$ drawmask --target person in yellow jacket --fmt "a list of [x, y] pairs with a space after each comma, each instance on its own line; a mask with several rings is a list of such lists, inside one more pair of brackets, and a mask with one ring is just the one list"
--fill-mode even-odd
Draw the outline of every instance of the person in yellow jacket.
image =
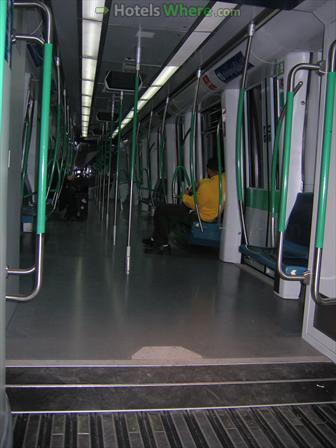
[[[143, 240], [147, 253], [159, 253], [161, 254], [170, 253], [170, 248], [168, 238], [169, 233], [177, 223], [181, 223], [191, 227], [193, 221], [197, 220], [197, 216], [192, 191], [188, 190], [183, 196], [182, 200], [182, 204], [168, 204], [157, 208], [154, 217], [154, 230], [152, 236]], [[219, 177], [217, 163], [216, 159], [210, 159], [207, 164], [208, 178], [202, 180], [198, 183], [197, 190], [197, 198], [198, 208], [201, 220], [207, 222], [213, 222], [218, 217], [219, 207]], [[226, 187], [225, 182], [225, 175], [222, 173], [222, 205], [220, 209], [224, 209]]]

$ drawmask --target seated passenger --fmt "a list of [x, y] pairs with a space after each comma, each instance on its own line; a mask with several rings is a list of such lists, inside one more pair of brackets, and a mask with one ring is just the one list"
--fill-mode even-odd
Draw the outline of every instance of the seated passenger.
[[[195, 209], [194, 198], [190, 188], [183, 196], [182, 200], [182, 204], [168, 204], [157, 208], [154, 217], [154, 230], [152, 236], [142, 241], [147, 248], [146, 253], [170, 253], [170, 248], [168, 240], [168, 236], [173, 227], [180, 223], [191, 227], [193, 222], [197, 219], [197, 214]], [[208, 178], [202, 179], [197, 186], [197, 200], [200, 217], [203, 222], [212, 222], [218, 217], [219, 193], [219, 182], [217, 161], [213, 158], [208, 161], [207, 168]], [[225, 175], [222, 173], [222, 210], [224, 205], [226, 188], [225, 183]]]

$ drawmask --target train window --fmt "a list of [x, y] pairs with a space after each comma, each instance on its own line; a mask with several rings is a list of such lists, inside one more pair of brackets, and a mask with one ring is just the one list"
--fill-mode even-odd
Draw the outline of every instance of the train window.
[[[203, 155], [204, 175], [206, 175], [206, 163], [209, 158], [217, 158], [217, 126], [219, 121], [222, 120], [222, 115], [221, 104], [219, 103], [207, 110], [202, 113], [202, 121]], [[221, 146], [221, 156], [223, 169], [225, 172], [224, 157], [224, 145], [225, 125], [224, 126], [224, 132], [220, 132]]]
[[[284, 94], [284, 82], [283, 78], [279, 78], [275, 77], [273, 80], [273, 89], [274, 107], [274, 111], [273, 115], [274, 121], [274, 129], [276, 129], [281, 112], [283, 108], [285, 99]], [[280, 174], [279, 169], [280, 165], [280, 161], [278, 160], [277, 172], [276, 179], [276, 188], [279, 189], [280, 187]], [[279, 156], [280, 158], [280, 151]]]
[[249, 163], [249, 187], [256, 188], [265, 188], [265, 183], [263, 165], [264, 164], [263, 143], [262, 111], [262, 92], [261, 85], [258, 85], [247, 91], [246, 100], [246, 122], [247, 152]]

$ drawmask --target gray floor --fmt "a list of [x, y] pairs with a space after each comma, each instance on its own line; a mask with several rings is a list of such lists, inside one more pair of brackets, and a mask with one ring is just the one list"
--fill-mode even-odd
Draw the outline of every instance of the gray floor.
[[33, 362], [46, 360], [83, 362], [87, 360], [113, 362], [200, 362], [211, 359], [270, 358], [316, 359], [321, 356], [301, 339], [302, 304], [294, 301], [285, 301], [274, 296], [271, 287], [254, 276], [234, 265], [220, 263], [213, 254], [195, 250], [190, 254], [178, 252], [176, 256], [144, 255], [140, 238], [148, 233], [149, 220], [136, 218], [132, 250], [132, 270], [128, 279], [124, 272], [124, 263], [126, 232], [126, 215], [120, 217], [120, 229], [116, 251], [91, 209], [91, 218], [85, 223], [49, 222], [47, 232], [46, 265], [43, 289], [38, 298], [29, 303], [18, 305], [8, 325], [7, 338], [7, 358], [10, 364], [24, 360]]

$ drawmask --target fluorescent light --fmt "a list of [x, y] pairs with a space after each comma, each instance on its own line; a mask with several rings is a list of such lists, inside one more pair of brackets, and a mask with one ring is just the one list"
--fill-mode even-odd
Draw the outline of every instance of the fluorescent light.
[[91, 96], [93, 95], [94, 83], [94, 82], [83, 80], [82, 81], [82, 94], [85, 95]]
[[105, 12], [105, 0], [83, 0], [82, 3], [82, 84], [82, 112], [83, 134], [87, 133], [87, 128], [90, 116], [94, 86], [97, 68], [97, 62], [100, 43], [102, 24]]
[[169, 65], [163, 68], [163, 69], [155, 80], [153, 81], [152, 85], [154, 86], [158, 86], [162, 87], [178, 69], [180, 67], [176, 66]]
[[89, 107], [90, 109], [92, 102], [92, 97], [86, 96], [82, 96], [82, 106]]
[[83, 19], [94, 20], [102, 21], [104, 16], [102, 13], [96, 13], [96, 8], [104, 8], [105, 4], [105, 0], [84, 0], [82, 3], [83, 7], [82, 8], [82, 15]]
[[161, 86], [153, 86], [149, 87], [143, 95], [142, 94], [141, 100], [145, 100], [147, 101], [151, 99], [161, 88]]
[[98, 55], [99, 49], [101, 30], [102, 23], [98, 22], [92, 22], [83, 20], [82, 25], [82, 55], [85, 59], [85, 57], [90, 57], [96, 59]]
[[83, 58], [82, 61], [82, 78], [94, 81], [95, 79], [96, 70], [97, 64], [97, 60], [89, 58]]
[[138, 110], [140, 111], [148, 102], [147, 100], [141, 99], [138, 102]]

